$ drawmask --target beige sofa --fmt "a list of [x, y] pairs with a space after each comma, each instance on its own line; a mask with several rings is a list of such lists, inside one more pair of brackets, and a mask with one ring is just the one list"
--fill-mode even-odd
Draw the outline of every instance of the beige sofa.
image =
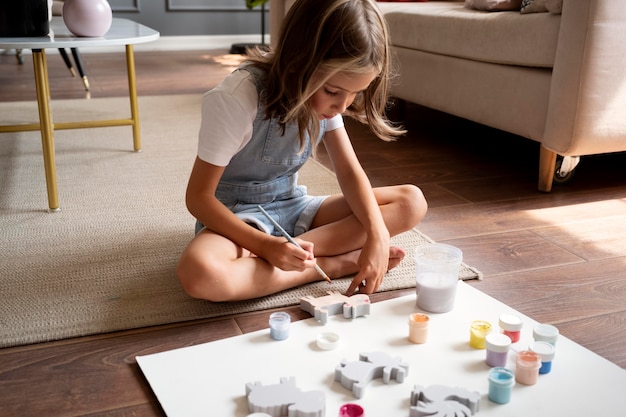
[[[626, 151], [626, 0], [563, 0], [562, 14], [546, 13], [522, 14], [518, 11], [486, 12], [466, 8], [463, 1], [444, 1], [379, 3], [389, 25], [393, 49], [399, 68], [399, 77], [391, 88], [395, 97], [432, 108], [540, 142], [538, 190], [550, 192], [556, 169], [560, 177], [566, 176], [576, 164], [579, 156]], [[276, 40], [281, 21], [293, 0], [270, 0], [270, 37]], [[557, 154], [566, 157], [557, 164]]]

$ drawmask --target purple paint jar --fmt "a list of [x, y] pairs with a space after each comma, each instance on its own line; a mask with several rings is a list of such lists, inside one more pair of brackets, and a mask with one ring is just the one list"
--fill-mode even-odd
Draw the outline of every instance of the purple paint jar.
[[486, 364], [492, 367], [505, 367], [507, 363], [508, 353], [511, 344], [511, 340], [507, 335], [499, 333], [490, 333], [485, 337], [486, 355]]

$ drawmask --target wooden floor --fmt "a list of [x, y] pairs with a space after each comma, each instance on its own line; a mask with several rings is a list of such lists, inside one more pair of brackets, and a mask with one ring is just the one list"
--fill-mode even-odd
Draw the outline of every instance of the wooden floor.
[[[461, 247], [466, 262], [484, 272], [484, 279], [469, 284], [539, 321], [556, 325], [562, 334], [626, 369], [626, 154], [583, 158], [572, 180], [547, 194], [537, 192], [538, 147], [536, 143], [414, 105], [406, 106], [408, 135], [395, 143], [383, 143], [350, 122], [349, 129], [359, 156], [374, 186], [411, 182], [422, 187], [431, 207], [420, 229], [433, 239]], [[0, 416], [160, 416], [164, 415], [133, 357], [229, 337], [267, 327], [267, 311], [216, 320], [207, 320], [0, 350]], [[235, 61], [223, 51], [136, 53], [139, 95], [201, 93], [221, 79]], [[91, 97], [126, 95], [123, 53], [88, 55], [83, 56], [92, 88]], [[11, 55], [0, 56], [0, 101], [34, 100], [31, 57], [20, 66]], [[48, 59], [53, 99], [86, 97], [80, 80], [71, 78], [58, 55], [50, 51]], [[295, 308], [289, 310], [295, 319], [309, 316]], [[413, 292], [409, 290], [372, 298], [376, 300]]]

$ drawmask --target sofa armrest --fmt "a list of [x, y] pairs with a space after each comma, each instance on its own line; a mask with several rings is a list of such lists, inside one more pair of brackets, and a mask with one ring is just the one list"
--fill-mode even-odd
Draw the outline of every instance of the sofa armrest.
[[542, 142], [545, 147], [561, 155], [586, 155], [622, 151], [626, 150], [626, 63], [626, 0], [565, 0], [563, 6], [558, 46], [553, 70], [545, 134]]

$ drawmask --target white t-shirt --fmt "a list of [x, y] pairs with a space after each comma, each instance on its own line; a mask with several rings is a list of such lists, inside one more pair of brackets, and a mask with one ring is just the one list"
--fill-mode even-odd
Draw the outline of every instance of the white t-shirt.
[[[204, 94], [202, 106], [202, 120], [199, 134], [198, 151], [198, 157], [202, 160], [217, 166], [226, 166], [234, 155], [238, 152], [251, 140], [253, 124], [256, 117], [258, 108], [258, 92], [252, 75], [247, 71], [234, 71], [223, 80], [217, 87]], [[343, 117], [339, 114], [327, 121], [327, 132], [344, 126]]]

